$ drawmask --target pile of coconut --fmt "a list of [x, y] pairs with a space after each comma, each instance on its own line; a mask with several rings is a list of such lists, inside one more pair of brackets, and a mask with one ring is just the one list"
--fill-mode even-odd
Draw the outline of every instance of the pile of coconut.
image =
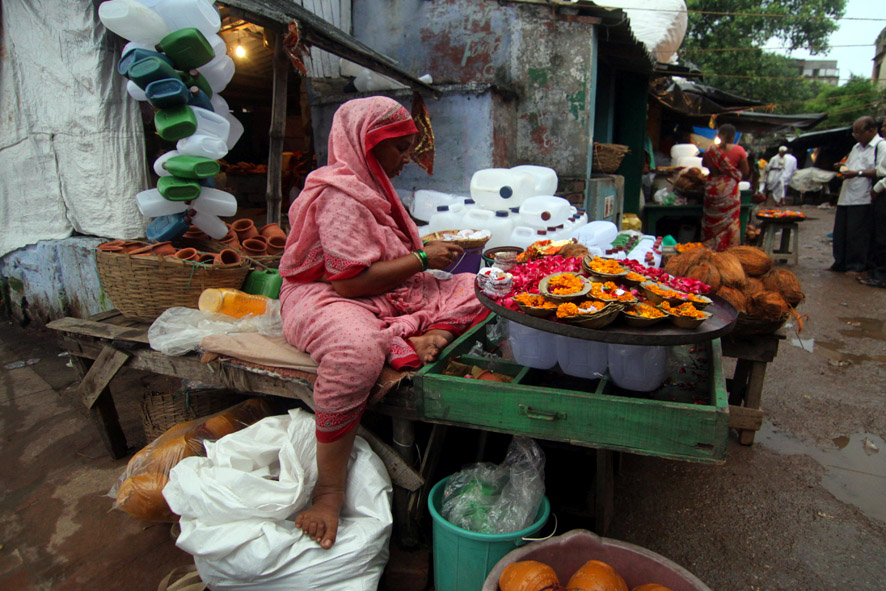
[[790, 270], [774, 268], [772, 259], [761, 249], [750, 246], [734, 246], [723, 252], [713, 252], [704, 247], [696, 247], [674, 257], [667, 262], [664, 270], [671, 275], [696, 278], [711, 287], [711, 294], [715, 294], [732, 304], [740, 313], [739, 319], [751, 319], [771, 324], [771, 331], [777, 330], [797, 306], [803, 301], [805, 296], [795, 275]]

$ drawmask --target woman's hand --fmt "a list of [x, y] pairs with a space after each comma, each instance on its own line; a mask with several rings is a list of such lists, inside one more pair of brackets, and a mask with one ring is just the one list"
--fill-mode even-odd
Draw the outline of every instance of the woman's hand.
[[431, 241], [424, 245], [423, 249], [427, 255], [428, 259], [428, 267], [431, 269], [444, 269], [448, 267], [460, 257], [464, 251], [460, 246], [451, 243], [440, 241]]

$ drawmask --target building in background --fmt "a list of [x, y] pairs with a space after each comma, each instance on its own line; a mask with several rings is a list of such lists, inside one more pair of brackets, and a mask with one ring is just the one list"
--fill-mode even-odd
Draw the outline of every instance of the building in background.
[[886, 59], [886, 26], [878, 36], [875, 42], [875, 55], [873, 59], [874, 65], [873, 64], [872, 80], [876, 81], [880, 87], [886, 87]]
[[820, 60], [794, 59], [793, 62], [796, 68], [803, 77], [826, 83], [836, 87], [839, 82], [839, 71], [836, 60]]

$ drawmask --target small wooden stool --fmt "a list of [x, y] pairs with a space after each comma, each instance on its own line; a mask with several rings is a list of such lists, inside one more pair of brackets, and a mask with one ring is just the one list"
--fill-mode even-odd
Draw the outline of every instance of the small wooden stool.
[[[774, 261], [779, 260], [792, 261], [793, 265], [798, 265], [799, 245], [799, 226], [797, 222], [768, 221], [764, 223], [762, 233], [762, 248]], [[780, 232], [780, 245], [777, 251], [775, 249], [776, 235]]]

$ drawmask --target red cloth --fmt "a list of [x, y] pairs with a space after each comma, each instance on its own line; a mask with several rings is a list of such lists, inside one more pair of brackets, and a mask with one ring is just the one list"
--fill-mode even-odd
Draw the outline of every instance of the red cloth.
[[704, 163], [711, 171], [705, 183], [704, 212], [702, 223], [702, 241], [711, 250], [722, 251], [734, 245], [740, 244], [740, 193], [738, 184], [741, 179], [741, 173], [736, 166], [746, 154], [742, 147], [735, 145], [728, 151], [714, 144], [705, 152]]
[[392, 99], [376, 97], [349, 101], [336, 111], [329, 142], [330, 164], [308, 175], [305, 188], [289, 209], [291, 230], [280, 266], [280, 274], [287, 278], [280, 295], [285, 337], [290, 344], [306, 352], [319, 364], [314, 396], [318, 441], [333, 441], [358, 424], [370, 392], [386, 362], [396, 368], [411, 367], [420, 364], [408, 337], [424, 334], [432, 327], [444, 327], [459, 335], [485, 310], [473, 294], [474, 274], [460, 274], [441, 281], [429, 273], [417, 273], [386, 294], [351, 299], [340, 296], [328, 282], [318, 281], [325, 273], [327, 279], [344, 279], [357, 275], [375, 262], [397, 259], [422, 246], [418, 231], [370, 150], [381, 140], [416, 133], [408, 112]]

